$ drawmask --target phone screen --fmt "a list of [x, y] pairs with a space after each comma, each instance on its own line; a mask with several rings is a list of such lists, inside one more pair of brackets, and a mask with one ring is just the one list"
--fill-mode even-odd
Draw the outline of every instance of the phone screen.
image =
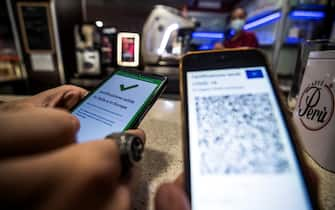
[[78, 118], [80, 122], [80, 129], [77, 135], [77, 140], [79, 143], [104, 138], [105, 136], [114, 132], [119, 132], [130, 128], [137, 118], [142, 114], [146, 107], [155, 95], [160, 87], [162, 80], [120, 70], [116, 72], [95, 91], [90, 95], [73, 110], [72, 114]]
[[134, 62], [135, 52], [135, 38], [131, 38], [123, 37], [122, 40], [122, 61], [129, 62]]
[[204, 210], [208, 209], [215, 210], [284, 210], [308, 210], [312, 208], [296, 154], [277, 99], [265, 66], [248, 68], [238, 68], [187, 72], [188, 127], [189, 139], [190, 189], [193, 210]]

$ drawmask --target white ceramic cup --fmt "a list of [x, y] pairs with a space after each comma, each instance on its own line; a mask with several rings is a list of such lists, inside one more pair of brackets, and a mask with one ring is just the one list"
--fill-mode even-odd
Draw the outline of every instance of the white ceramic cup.
[[[327, 170], [335, 172], [335, 118], [334, 114], [335, 98], [335, 48], [327, 47], [332, 44], [330, 42], [319, 49], [313, 48], [309, 53], [303, 75], [293, 115], [293, 119], [298, 130], [303, 145], [307, 153], [318, 163]], [[313, 43], [308, 43], [312, 46], [313, 46]]]

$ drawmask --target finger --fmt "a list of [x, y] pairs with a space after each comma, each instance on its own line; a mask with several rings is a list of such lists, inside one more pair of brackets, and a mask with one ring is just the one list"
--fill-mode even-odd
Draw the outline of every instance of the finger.
[[56, 93], [62, 93], [62, 94], [65, 98], [68, 94], [72, 94], [75, 93], [83, 98], [83, 97], [87, 95], [88, 91], [82, 88], [72, 85], [64, 85], [57, 87], [43, 92], [37, 95], [43, 94], [48, 95], [52, 95]]
[[[28, 202], [37, 202], [40, 209], [101, 209], [111, 197], [116, 187], [120, 185], [120, 160], [117, 146], [115, 142], [105, 140], [72, 145], [52, 152], [31, 156], [6, 160], [2, 160], [0, 167], [0, 173], [2, 177], [0, 180], [0, 194], [10, 205], [21, 205], [30, 206]], [[119, 206], [126, 209], [125, 205], [121, 205], [125, 201], [117, 198], [116, 203], [122, 202]], [[118, 192], [118, 197], [124, 197]]]
[[184, 190], [186, 188], [185, 181], [185, 176], [184, 172], [182, 173], [178, 176], [174, 182], [174, 184], [180, 188], [180, 189]]
[[146, 137], [144, 131], [141, 129], [130, 129], [132, 130], [128, 130], [125, 132], [135, 135], [141, 139], [144, 144], [145, 144], [146, 140]]
[[81, 93], [76, 92], [72, 92], [72, 91], [68, 93], [64, 96], [64, 104], [60, 106], [60, 105], [57, 106], [62, 107], [69, 110], [73, 108], [77, 103], [81, 101], [82, 97]]
[[58, 87], [61, 89], [67, 90], [64, 92], [75, 92], [80, 93], [78, 94], [82, 97], [81, 98], [85, 97], [88, 93], [88, 91], [80, 87], [72, 85], [65, 85]]
[[109, 139], [107, 140], [102, 140], [92, 141], [80, 144], [75, 144], [70, 147], [64, 149], [64, 155], [67, 159], [80, 160], [76, 166], [79, 171], [82, 170], [82, 177], [93, 177], [92, 182], [93, 180], [94, 185], [99, 184], [94, 182], [96, 176], [97, 180], [104, 180], [104, 184], [114, 184], [120, 181], [122, 167], [120, 159], [119, 147], [115, 141]]
[[0, 152], [1, 156], [8, 156], [23, 155], [46, 151], [67, 145], [73, 143], [75, 140], [76, 133], [79, 128], [79, 121], [72, 115], [64, 111], [54, 109], [42, 108], [38, 108], [34, 107], [34, 108], [25, 109], [14, 113], [2, 113], [0, 117]]
[[52, 95], [52, 97], [50, 97], [48, 102], [46, 102], [47, 106], [50, 107], [56, 107], [70, 109], [76, 104], [83, 98], [87, 95], [88, 91], [79, 87], [78, 87], [71, 85], [64, 85], [54, 89], [55, 94], [53, 95], [50, 91], [50, 95]]
[[[91, 163], [93, 168], [97, 165], [95, 160], [100, 160], [100, 164], [101, 169], [94, 169], [100, 171], [101, 171], [102, 177], [107, 176], [105, 177], [112, 181], [114, 178], [115, 182], [118, 182], [121, 175], [121, 165], [119, 147], [117, 143], [115, 141], [111, 140], [103, 140], [99, 141], [94, 141], [83, 144], [81, 145], [83, 146], [81, 150], [84, 150], [82, 151], [78, 151], [85, 156], [87, 156], [84, 151], [86, 151], [88, 153], [93, 152], [92, 156], [86, 161]], [[85, 147], [87, 149], [84, 149], [84, 145]]]
[[66, 101], [73, 100], [72, 97], [74, 97], [78, 100], [75, 102], [77, 102], [85, 96], [88, 92], [84, 89], [71, 85], [64, 85], [59, 87], [48, 90], [38, 94], [25, 99], [21, 100], [21, 102], [25, 102], [33, 104], [36, 106], [43, 107], [54, 107], [69, 108], [64, 106], [69, 102]]
[[18, 103], [17, 101], [10, 101], [8, 102], [7, 102], [0, 104], [0, 111], [3, 112], [12, 112], [19, 111], [25, 109], [33, 108], [34, 106], [34, 105], [30, 103], [22, 102]]
[[174, 184], [164, 184], [159, 187], [159, 188], [156, 194], [155, 199], [155, 209], [158, 210], [172, 210], [170, 209], [179, 210], [191, 210], [190, 205], [186, 195], [183, 190], [182, 190], [177, 186]]
[[[103, 209], [117, 186], [119, 186], [121, 170], [118, 148], [115, 142], [104, 140], [99, 141], [95, 141], [79, 144], [74, 144], [48, 154], [48, 161], [45, 161], [46, 164], [40, 166], [40, 171], [46, 171], [43, 177], [47, 177], [48, 180], [37, 184], [50, 187], [48, 191], [49, 195], [43, 200], [43, 209], [68, 209]], [[33, 174], [30, 174], [35, 180], [39, 178]], [[39, 189], [38, 185], [33, 189]], [[35, 190], [35, 194], [40, 192]], [[47, 168], [50, 170], [42, 170]]]
[[[63, 155], [59, 155], [61, 160], [59, 165], [62, 167], [63, 165], [67, 165], [71, 168], [66, 167], [62, 169], [63, 173], [58, 177], [63, 177], [63, 181], [67, 184], [63, 184], [64, 188], [58, 191], [58, 195], [52, 203], [56, 203], [58, 202], [57, 198], [64, 200], [64, 192], [69, 192], [67, 197], [69, 209], [105, 209], [104, 207], [115, 193], [115, 189], [120, 185], [121, 168], [120, 157], [117, 144], [114, 141], [102, 140], [100, 141], [93, 141], [81, 144], [77, 144], [67, 148], [63, 149]], [[119, 197], [112, 203], [118, 203], [118, 206], [124, 208], [119, 202], [127, 202], [124, 200], [120, 199], [120, 191], [115, 194]], [[71, 174], [72, 179], [67, 177]], [[72, 160], [69, 165], [69, 160]], [[62, 178], [58, 178], [59, 181]]]
[[7, 160], [2, 160], [0, 164], [0, 172], [1, 176], [0, 183], [0, 191], [1, 199], [3, 202], [1, 205], [11, 207], [7, 209], [20, 209], [21, 202], [27, 204], [33, 200], [34, 194], [33, 192], [37, 189], [43, 190], [43, 186], [39, 183], [45, 183], [45, 169], [41, 163], [41, 159], [29, 157], [23, 158], [19, 158]]
[[[127, 173], [124, 173], [120, 181], [121, 183], [128, 186], [132, 189], [137, 185], [137, 180], [140, 175], [140, 173], [139, 169], [136, 164], [134, 165], [132, 165], [128, 170], [127, 168]], [[136, 136], [140, 138], [143, 143], [145, 144], [145, 134], [143, 130], [139, 129], [132, 129], [134, 130], [129, 130], [125, 132]], [[110, 140], [113, 141], [113, 139]]]
[[128, 186], [123, 185], [119, 185], [115, 190], [110, 196], [110, 200], [105, 209], [106, 210], [129, 210], [131, 207], [131, 192]]
[[[66, 102], [70, 101], [75, 104], [72, 105], [72, 106], [79, 102], [82, 99], [88, 94], [88, 91], [82, 88], [76, 86], [70, 85], [64, 85], [60, 87], [59, 86], [60, 90], [58, 91], [63, 92], [61, 91], [65, 92], [64, 97], [64, 99]], [[71, 105], [70, 102], [69, 102], [69, 106]], [[74, 98], [76, 99], [73, 99]]]
[[136, 186], [138, 186], [140, 180], [141, 174], [141, 172], [137, 166], [135, 165], [130, 168], [127, 174], [123, 175], [120, 180], [120, 184], [127, 186], [133, 191], [135, 190]]

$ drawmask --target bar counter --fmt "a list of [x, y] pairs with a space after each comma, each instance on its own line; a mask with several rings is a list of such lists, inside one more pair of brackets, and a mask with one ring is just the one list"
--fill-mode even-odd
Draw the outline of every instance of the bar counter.
[[[159, 99], [141, 123], [140, 127], [145, 131], [147, 139], [146, 146], [146, 150], [142, 161], [139, 166], [141, 169], [141, 173], [139, 177], [134, 204], [135, 209], [140, 210], [144, 210], [146, 209], [153, 210], [153, 200], [156, 189], [162, 183], [174, 180], [183, 170], [182, 140], [181, 121], [181, 105], [180, 101], [176, 100]], [[319, 197], [322, 210], [331, 210], [335, 209], [335, 174], [323, 169], [306, 154], [305, 154], [308, 165], [315, 171], [319, 179]], [[0, 96], [0, 100], [6, 101], [16, 99], [17, 97]], [[295, 195], [287, 195], [291, 197]]]

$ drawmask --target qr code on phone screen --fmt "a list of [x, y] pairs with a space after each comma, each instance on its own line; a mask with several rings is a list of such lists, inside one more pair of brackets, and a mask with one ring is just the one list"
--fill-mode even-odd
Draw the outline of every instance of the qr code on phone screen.
[[202, 97], [196, 97], [196, 107], [198, 130], [199, 136], [198, 141], [198, 145], [200, 152], [201, 175], [247, 174], [282, 173], [289, 171], [289, 163], [286, 157], [284, 145], [281, 141], [279, 131], [270, 100], [269, 95], [265, 93], [253, 94], [231, 95]]

